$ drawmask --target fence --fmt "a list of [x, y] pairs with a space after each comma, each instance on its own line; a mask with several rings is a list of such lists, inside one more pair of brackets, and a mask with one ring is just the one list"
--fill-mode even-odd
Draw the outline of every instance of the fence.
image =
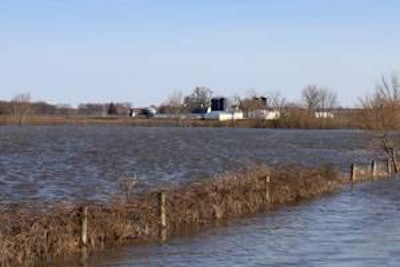
[[79, 252], [86, 256], [88, 251], [110, 246], [129, 240], [143, 241], [151, 239], [165, 242], [170, 234], [177, 234], [183, 230], [212, 224], [219, 220], [251, 214], [261, 210], [275, 208], [282, 204], [291, 203], [300, 200], [314, 198], [324, 193], [332, 192], [351, 182], [352, 183], [383, 178], [392, 173], [390, 164], [374, 161], [367, 165], [352, 164], [350, 180], [331, 166], [322, 166], [318, 168], [306, 168], [299, 166], [278, 166], [271, 168], [264, 166], [256, 166], [248, 170], [228, 172], [214, 179], [208, 179], [156, 192], [149, 192], [139, 196], [134, 195], [129, 199], [97, 205], [91, 204], [70, 207], [58, 206], [41, 214], [34, 214], [17, 209], [8, 214], [0, 214], [0, 266], [32, 266], [55, 257]]
[[371, 181], [380, 179], [386, 177], [391, 176], [393, 172], [394, 173], [391, 162], [390, 160], [379, 162], [374, 160], [369, 164], [363, 164], [365, 165], [357, 164], [352, 164], [351, 167], [350, 178], [350, 182], [354, 183], [366, 181]]

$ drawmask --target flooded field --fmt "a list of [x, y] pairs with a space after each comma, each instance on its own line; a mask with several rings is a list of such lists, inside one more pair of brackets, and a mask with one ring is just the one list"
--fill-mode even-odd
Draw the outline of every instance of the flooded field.
[[[274, 164], [299, 162], [305, 165], [333, 164], [346, 171], [352, 163], [366, 163], [377, 156], [366, 150], [368, 142], [360, 131], [342, 130], [282, 130], [260, 129], [156, 128], [90, 126], [20, 127], [14, 126], [0, 127], [0, 199], [2, 203], [62, 200], [105, 200], [114, 194], [117, 182], [122, 177], [136, 175], [144, 186], [152, 187], [167, 183], [180, 183], [203, 177], [208, 177], [228, 169], [245, 167], [255, 163]], [[372, 183], [361, 184], [318, 200], [305, 202], [301, 205], [285, 207], [277, 211], [225, 222], [216, 227], [174, 238], [164, 244], [130, 245], [111, 251], [98, 252], [82, 265], [77, 258], [69, 258], [56, 266], [292, 266], [400, 266], [400, 231], [399, 200], [400, 184], [398, 178]]]
[[[123, 248], [113, 252], [104, 252], [95, 254], [85, 266], [107, 266], [111, 267], [150, 266], [333, 266], [373, 267], [378, 266], [400, 266], [400, 217], [399, 213], [400, 201], [399, 195], [400, 189], [400, 181], [396, 179], [358, 185], [351, 189], [346, 190], [318, 200], [306, 202], [301, 205], [283, 208], [278, 211], [249, 218], [235, 220], [218, 227], [175, 239], [161, 245], [133, 246]], [[81, 266], [75, 261], [69, 261], [64, 266]]]
[[144, 128], [109, 126], [51, 126], [45, 127], [23, 126], [0, 126], [0, 201], [4, 203], [28, 201], [77, 200], [97, 200], [106, 199], [115, 193], [117, 181], [121, 178], [137, 176], [142, 186], [152, 187], [167, 184], [184, 182], [199, 178], [208, 177], [225, 170], [249, 166], [253, 163], [264, 163], [269, 164], [301, 162], [306, 165], [318, 165], [322, 163], [329, 163], [339, 166], [346, 171], [352, 162], [366, 163], [373, 157], [365, 150], [366, 142], [361, 131], [341, 130], [282, 130], [260, 129], [202, 128]]

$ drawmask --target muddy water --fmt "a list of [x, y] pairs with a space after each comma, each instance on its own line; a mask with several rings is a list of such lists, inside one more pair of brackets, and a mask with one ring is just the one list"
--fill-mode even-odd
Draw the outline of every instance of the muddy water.
[[290, 130], [210, 128], [142, 128], [110, 126], [52, 126], [48, 127], [16, 126], [0, 126], [0, 200], [2, 203], [28, 201], [79, 200], [91, 200], [106, 199], [115, 192], [117, 181], [123, 177], [137, 176], [142, 186], [158, 186], [163, 183], [178, 183], [201, 177], [207, 177], [227, 169], [238, 168], [261, 162], [268, 164], [299, 162], [308, 165], [318, 165], [322, 163], [331, 163], [346, 169], [353, 162], [367, 162], [372, 156], [364, 150], [366, 143], [361, 132], [345, 130], [326, 131], [322, 130]]
[[[130, 246], [111, 252], [105, 252], [94, 254], [84, 266], [107, 266], [111, 267], [148, 266], [332, 266], [372, 267], [379, 266], [400, 266], [400, 179], [395, 179], [373, 183], [356, 185], [352, 190], [348, 188], [344, 191], [297, 206], [287, 207], [271, 213], [249, 218], [235, 220], [218, 227], [199, 232], [192, 235], [173, 239], [163, 245]], [[76, 261], [72, 260], [60, 266], [83, 266]]]
[[[85, 126], [30, 127], [2, 126], [0, 130], [0, 199], [1, 203], [64, 200], [89, 200], [108, 199], [114, 192], [117, 181], [122, 177], [136, 175], [144, 186], [157, 186], [163, 183], [178, 183], [201, 177], [206, 177], [227, 169], [242, 167], [250, 163], [265, 163], [269, 164], [299, 162], [306, 165], [333, 164], [346, 171], [352, 162], [365, 163], [376, 156], [364, 150], [368, 142], [359, 131], [339, 130], [330, 131], [316, 130], [225, 129], [181, 128], [148, 128]], [[369, 184], [363, 184], [325, 198], [294, 207], [287, 207], [273, 213], [232, 221], [221, 226], [171, 240], [164, 245], [129, 246], [110, 252], [97, 253], [83, 266], [400, 266], [400, 195], [400, 180], [390, 180]], [[57, 266], [79, 266], [76, 259], [69, 259]]]

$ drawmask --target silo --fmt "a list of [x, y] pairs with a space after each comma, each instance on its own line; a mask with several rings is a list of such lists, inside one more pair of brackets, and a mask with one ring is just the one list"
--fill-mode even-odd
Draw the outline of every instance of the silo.
[[267, 98], [265, 97], [260, 97], [261, 101], [261, 104], [263, 108], [266, 108], [267, 106]]
[[225, 111], [226, 109], [226, 99], [223, 97], [216, 97], [211, 99], [211, 110], [214, 111]]

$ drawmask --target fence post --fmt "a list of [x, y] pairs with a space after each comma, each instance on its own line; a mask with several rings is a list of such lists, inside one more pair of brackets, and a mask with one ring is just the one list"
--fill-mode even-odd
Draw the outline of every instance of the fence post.
[[83, 205], [81, 213], [82, 214], [81, 229], [81, 242], [83, 247], [86, 247], [87, 245], [87, 239], [88, 241], [87, 234], [87, 225], [88, 221], [87, 217], [88, 211], [88, 207]]
[[166, 196], [165, 192], [160, 192], [159, 196], [160, 210], [160, 218], [161, 228], [163, 229], [167, 228], [166, 215]]
[[88, 267], [89, 266], [88, 263], [88, 248], [86, 247], [82, 247], [81, 251], [80, 260], [80, 266], [84, 267]]
[[377, 162], [374, 160], [372, 160], [371, 167], [371, 175], [373, 179], [374, 177], [374, 180], [377, 176]]
[[265, 178], [266, 188], [266, 193], [265, 200], [266, 198], [266, 203], [269, 204], [271, 203], [270, 188], [270, 183], [271, 181], [270, 176], [266, 176]]
[[357, 168], [355, 164], [352, 164], [351, 167], [351, 174], [350, 181], [352, 182], [356, 181], [357, 177], [356, 174]]
[[160, 216], [160, 238], [162, 242], [165, 242], [167, 238], [167, 227], [166, 208], [166, 193], [164, 192], [160, 192], [159, 194], [159, 198]]
[[387, 160], [387, 172], [388, 176], [390, 176], [392, 172], [392, 170], [391, 161], [389, 157]]

